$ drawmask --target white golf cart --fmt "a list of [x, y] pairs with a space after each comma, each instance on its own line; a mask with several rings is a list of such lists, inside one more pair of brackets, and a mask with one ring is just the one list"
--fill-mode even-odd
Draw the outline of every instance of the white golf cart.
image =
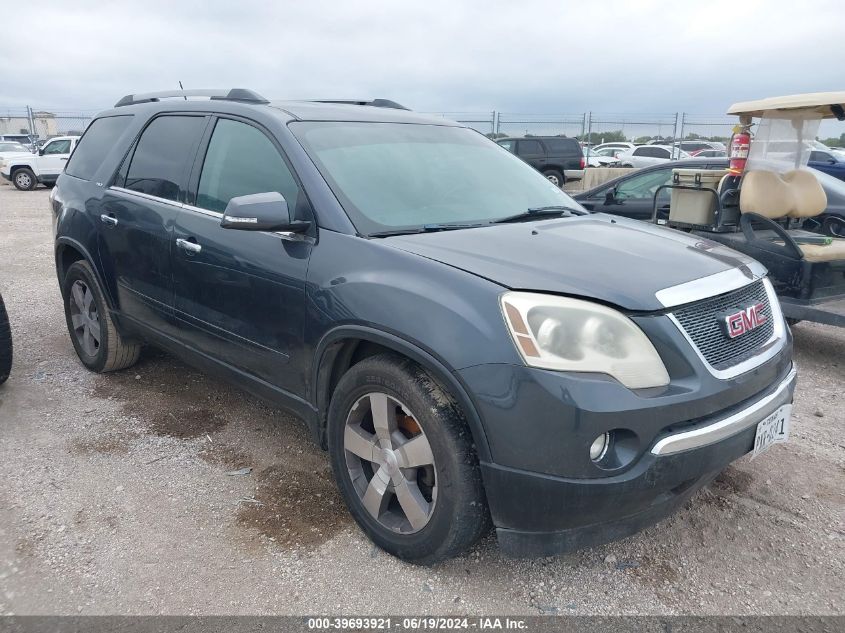
[[767, 267], [787, 318], [794, 322], [806, 320], [845, 327], [845, 239], [822, 236], [798, 228], [805, 219], [823, 213], [827, 205], [826, 194], [813, 173], [806, 166], [821, 119], [829, 118], [845, 120], [845, 91], [788, 96], [734, 104], [727, 113], [739, 116], [740, 122], [731, 144], [731, 169], [723, 171], [684, 169], [674, 169], [672, 183], [657, 189], [652, 220], [658, 223], [657, 198], [663, 188], [671, 189], [672, 197], [668, 221], [659, 221], [677, 229], [684, 230], [721, 243], [757, 259]]

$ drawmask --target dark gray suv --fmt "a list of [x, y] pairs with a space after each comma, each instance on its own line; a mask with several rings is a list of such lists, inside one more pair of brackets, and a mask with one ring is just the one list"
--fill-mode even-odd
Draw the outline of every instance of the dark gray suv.
[[789, 332], [762, 266], [711, 241], [622, 218], [588, 212], [517, 157], [470, 128], [407, 111], [393, 102], [269, 102], [249, 90], [132, 94], [93, 120], [50, 196], [55, 220], [55, 260], [71, 338], [82, 364], [102, 373], [132, 366], [144, 343], [158, 346], [302, 417], [330, 456], [338, 486], [357, 524], [382, 548], [407, 560], [428, 563], [459, 554], [494, 524], [502, 548], [510, 555], [547, 555], [623, 537], [671, 513], [733, 460], [786, 439], [795, 377]]

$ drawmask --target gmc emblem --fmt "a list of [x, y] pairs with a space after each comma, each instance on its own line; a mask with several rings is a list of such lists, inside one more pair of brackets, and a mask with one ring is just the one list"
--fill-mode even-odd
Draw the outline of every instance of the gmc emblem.
[[724, 326], [726, 335], [732, 339], [748, 332], [762, 325], [767, 322], [768, 318], [763, 312], [764, 306], [761, 302], [749, 307], [741, 309], [737, 312], [733, 313], [729, 313], [721, 315], [722, 322]]

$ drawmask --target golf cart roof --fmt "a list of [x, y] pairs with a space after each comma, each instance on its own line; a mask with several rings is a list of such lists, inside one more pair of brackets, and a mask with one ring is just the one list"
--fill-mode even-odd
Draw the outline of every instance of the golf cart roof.
[[786, 111], [792, 111], [803, 110], [821, 115], [822, 118], [841, 118], [845, 105], [845, 90], [836, 92], [828, 92], [812, 93], [775, 97], [752, 101], [736, 103], [729, 108], [728, 114], [735, 115], [744, 115], [754, 117], [761, 117], [765, 111], [775, 110]]

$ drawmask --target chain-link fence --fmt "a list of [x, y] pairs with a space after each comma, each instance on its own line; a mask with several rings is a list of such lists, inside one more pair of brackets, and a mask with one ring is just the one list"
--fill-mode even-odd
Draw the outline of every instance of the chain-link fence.
[[491, 136], [495, 133], [496, 119], [496, 112], [492, 111], [486, 112], [447, 112], [425, 113], [434, 116], [440, 117], [461, 123], [478, 131], [486, 135]]
[[739, 123], [737, 117], [719, 116], [695, 115], [680, 113], [678, 138], [682, 140], [695, 140], [716, 141], [727, 144], [733, 132], [733, 128]]
[[489, 136], [497, 137], [512, 136], [569, 136], [594, 144], [615, 141], [624, 141], [638, 143], [662, 141], [670, 144], [677, 140], [709, 140], [727, 142], [737, 122], [735, 118], [718, 115], [699, 115], [680, 112], [676, 113], [638, 114], [588, 112], [571, 114], [534, 114], [489, 111], [485, 112], [434, 112], [429, 114], [456, 121], [473, 128]]
[[13, 109], [0, 109], [0, 134], [25, 134], [40, 140], [65, 135], [81, 135], [93, 117], [93, 112], [51, 111], [26, 107]]
[[[726, 142], [737, 120], [725, 116], [696, 115], [684, 113], [644, 114], [605, 113], [590, 112], [570, 114], [535, 114], [486, 111], [482, 112], [438, 112], [430, 114], [459, 122], [491, 137], [514, 136], [570, 136], [595, 144], [612, 141], [646, 142], [657, 140], [671, 142], [676, 139], [689, 140], [710, 140]], [[0, 134], [26, 134], [43, 139], [61, 135], [81, 134], [90, 122], [95, 112], [53, 110], [26, 107], [13, 109], [0, 109]]]
[[586, 119], [584, 114], [571, 115], [563, 114], [525, 114], [497, 113], [495, 133], [498, 136], [565, 136], [580, 137], [585, 132]]

